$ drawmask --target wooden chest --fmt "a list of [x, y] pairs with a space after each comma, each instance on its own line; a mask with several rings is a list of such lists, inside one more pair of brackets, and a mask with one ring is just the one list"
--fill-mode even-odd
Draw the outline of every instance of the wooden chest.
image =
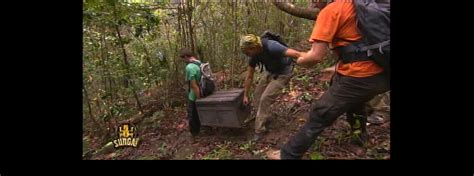
[[211, 95], [207, 97], [200, 99], [196, 100], [196, 105], [201, 124], [203, 126], [227, 127], [236, 128], [242, 128], [244, 120], [250, 115], [250, 109], [248, 106], [244, 106], [242, 102], [244, 90], [242, 89], [231, 89], [233, 90], [216, 91]]

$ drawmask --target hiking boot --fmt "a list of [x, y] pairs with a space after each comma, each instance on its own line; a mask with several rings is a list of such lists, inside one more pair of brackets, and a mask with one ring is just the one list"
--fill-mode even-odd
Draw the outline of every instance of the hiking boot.
[[200, 132], [191, 132], [192, 139], [193, 138], [194, 138], [198, 137], [199, 133]]
[[374, 113], [367, 118], [367, 122], [371, 124], [382, 124], [384, 123], [384, 119], [379, 115], [378, 115], [375, 113]]
[[255, 120], [255, 116], [251, 116], [243, 122], [245, 123], [243, 124], [247, 124], [252, 121]]
[[262, 138], [263, 140], [263, 134], [256, 133], [254, 136], [253, 140], [251, 141], [257, 142], [261, 140]]
[[261, 141], [264, 137], [266, 133], [266, 130], [265, 132], [257, 133], [254, 134], [254, 137], [252, 141], [256, 142]]

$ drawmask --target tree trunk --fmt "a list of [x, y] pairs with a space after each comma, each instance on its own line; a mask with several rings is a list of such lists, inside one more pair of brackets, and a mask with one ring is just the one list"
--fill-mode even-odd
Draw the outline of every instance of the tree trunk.
[[[151, 61], [151, 59], [150, 54], [144, 41], [139, 37], [135, 37], [135, 39], [139, 40], [143, 47], [145, 55], [145, 60], [148, 66], [148, 67], [145, 68], [145, 72], [148, 79], [148, 81], [152, 81], [152, 77], [156, 77], [154, 71], [155, 71], [154, 66]], [[159, 86], [158, 81], [154, 80], [155, 86]]]
[[90, 120], [91, 120], [96, 127], [96, 128], [100, 129], [98, 137], [99, 136], [103, 137], [104, 134], [107, 134], [105, 127], [103, 126], [96, 120], [94, 114], [93, 116], [92, 108], [90, 102], [90, 101], [87, 90], [86, 90], [85, 86], [83, 86], [84, 96], [85, 100], [87, 104], [89, 115]]
[[[130, 67], [126, 51], [124, 44], [122, 40], [122, 35], [121, 37], [120, 29], [118, 24], [116, 24], [115, 27], [116, 33], [119, 40], [119, 43], [122, 51], [125, 67], [127, 71], [127, 74], [125, 75], [126, 87], [130, 84], [132, 88], [132, 92], [136, 101], [138, 110], [143, 113], [143, 111], [140, 100], [139, 100], [136, 92], [134, 83], [131, 79], [129, 74], [131, 74]], [[114, 9], [114, 13], [116, 20], [117, 18], [117, 16], [115, 8]]]
[[189, 46], [193, 52], [196, 52], [194, 40], [193, 34], [194, 35], [193, 27], [192, 22], [192, 16], [193, 6], [191, 4], [191, 0], [188, 0], [187, 2], [187, 6], [186, 10], [188, 19], [187, 20], [188, 29], [189, 39], [190, 45]]
[[[245, 1], [245, 8], [247, 13], [247, 17], [249, 17], [251, 14], [250, 6], [249, 6], [247, 1]], [[250, 23], [250, 22], [249, 18], [245, 18], [246, 22], [246, 33], [249, 33]]]
[[116, 33], [117, 37], [119, 40], [119, 42], [123, 56], [124, 63], [128, 70], [129, 65], [130, 65], [128, 60], [128, 56], [127, 55], [126, 50], [123, 43], [121, 33], [120, 35], [120, 30], [118, 25], [115, 25]]
[[285, 2], [273, 1], [273, 4], [279, 9], [291, 15], [302, 18], [312, 20], [316, 20], [317, 15], [319, 14], [320, 10], [319, 8], [302, 8], [297, 6], [292, 3], [288, 2]]
[[[183, 24], [182, 26], [183, 21], [182, 16], [182, 3], [180, 2], [178, 6], [178, 24], [177, 22], [178, 28], [178, 37], [176, 38], [177, 42], [178, 45], [179, 43], [180, 48], [182, 48], [186, 47], [185, 42], [185, 30]], [[178, 83], [180, 80], [180, 78], [178, 70], [180, 67], [180, 65], [181, 61], [176, 58], [175, 59], [175, 69], [174, 67], [175, 82], [173, 83]], [[177, 49], [176, 53], [180, 52]]]
[[122, 52], [126, 69], [128, 73], [125, 75], [126, 87], [128, 87], [129, 83], [132, 88], [132, 92], [136, 101], [138, 110], [143, 113], [143, 109], [142, 108], [141, 103], [138, 98], [135, 88], [134, 82], [130, 80], [132, 79], [131, 78], [129, 74], [131, 74], [130, 67], [125, 47], [123, 43], [121, 35], [119, 30], [119, 26], [117, 25], [115, 26], [117, 35]]
[[265, 28], [264, 26], [265, 30], [268, 29], [267, 16], [268, 18], [268, 9], [269, 8], [265, 9], [264, 20]]
[[[233, 53], [236, 54], [237, 54], [237, 43], [236, 45], [237, 37], [237, 19], [236, 8], [237, 2], [232, 2], [232, 6], [233, 22], [233, 34], [234, 32], [233, 39]], [[235, 55], [234, 55], [230, 57], [231, 61], [231, 74], [230, 78], [231, 82], [231, 87], [234, 87], [233, 74], [234, 76], [234, 65]]]
[[[168, 43], [169, 51], [173, 51], [172, 43], [171, 44], [170, 35], [170, 29], [171, 29], [170, 25], [169, 25], [167, 20], [166, 19], [164, 24], [166, 29], [166, 38]], [[167, 101], [170, 96], [171, 83], [174, 81], [169, 81], [172, 79], [167, 79], [165, 85], [167, 85], [165, 96], [165, 101], [166, 99]], [[167, 78], [170, 74], [169, 73], [171, 73], [172, 69], [169, 64], [168, 66], [168, 70], [169, 70], [168, 74]], [[173, 61], [174, 65], [177, 66], [176, 61], [176, 60]], [[174, 50], [174, 51], [178, 51], [176, 50], [178, 49]]]
[[107, 79], [106, 72], [108, 72], [106, 67], [105, 62], [107, 56], [107, 52], [105, 46], [105, 28], [102, 28], [101, 34], [100, 37], [100, 57], [102, 70], [101, 75], [104, 87], [104, 90], [109, 91], [110, 91], [110, 85], [108, 88], [107, 83], [108, 82]]
[[144, 41], [142, 40], [144, 39], [139, 38], [138, 39], [142, 45], [145, 53], [145, 59], [148, 65], [148, 66], [153, 67], [153, 63], [152, 65], [150, 54], [148, 50]]
[[[129, 64], [127, 55], [125, 49], [122, 39], [122, 37], [120, 33], [120, 29], [118, 24], [116, 24], [114, 25], [116, 32], [116, 36], [119, 40], [119, 42], [123, 56], [123, 60], [126, 67], [128, 69]], [[126, 74], [124, 77], [124, 87], [127, 88], [129, 87], [129, 79], [130, 81], [129, 75]], [[118, 21], [119, 20], [116, 12], [116, 6], [114, 6], [113, 13], [116, 21]]]
[[181, 1], [178, 5], [178, 32], [179, 37], [178, 38], [180, 39], [179, 44], [180, 44], [180, 48], [182, 48], [186, 47], [186, 32], [182, 24], [183, 23], [182, 14], [182, 4]]

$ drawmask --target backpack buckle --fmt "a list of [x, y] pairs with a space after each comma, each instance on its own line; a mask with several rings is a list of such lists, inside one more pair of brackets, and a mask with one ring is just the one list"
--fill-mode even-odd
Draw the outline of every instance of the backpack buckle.
[[382, 50], [382, 46], [384, 45], [380, 45], [379, 48], [379, 52], [382, 54], [384, 54]]

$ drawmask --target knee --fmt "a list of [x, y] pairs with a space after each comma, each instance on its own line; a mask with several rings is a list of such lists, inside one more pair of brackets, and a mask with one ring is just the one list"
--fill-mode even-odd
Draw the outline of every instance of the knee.
[[309, 121], [318, 127], [327, 126], [331, 125], [337, 118], [338, 116], [342, 114], [343, 113], [340, 113], [333, 108], [324, 106], [321, 106], [317, 104], [315, 104], [311, 109], [311, 110], [309, 114]]
[[272, 102], [274, 98], [272, 96], [265, 94], [261, 96], [260, 99], [260, 104], [268, 105]]

